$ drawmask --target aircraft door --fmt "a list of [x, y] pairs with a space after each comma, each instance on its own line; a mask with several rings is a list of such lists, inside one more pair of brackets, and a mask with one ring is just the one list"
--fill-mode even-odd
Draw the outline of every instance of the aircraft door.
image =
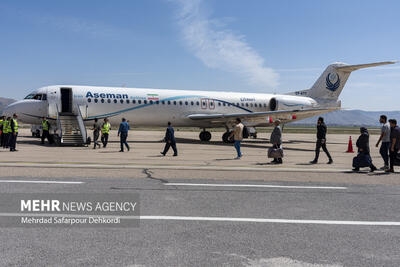
[[208, 101], [210, 111], [211, 110], [215, 109], [215, 103], [213, 99], [209, 99]]
[[203, 109], [207, 109], [208, 102], [207, 99], [203, 98], [202, 100], [201, 98], [201, 108]]
[[72, 88], [62, 88], [60, 89], [61, 97], [61, 110], [59, 110], [63, 113], [72, 113], [72, 104], [73, 99], [72, 94]]
[[53, 89], [48, 89], [47, 94], [48, 108], [48, 112], [47, 116], [50, 118], [56, 119], [59, 111], [59, 93], [57, 90]]

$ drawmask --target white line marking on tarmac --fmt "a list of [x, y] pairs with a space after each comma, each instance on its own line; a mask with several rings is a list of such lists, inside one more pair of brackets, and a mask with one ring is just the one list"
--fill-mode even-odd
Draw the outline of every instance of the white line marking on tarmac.
[[75, 181], [55, 181], [37, 180], [0, 180], [0, 183], [30, 183], [47, 184], [82, 184], [85, 182]]
[[187, 221], [198, 221], [221, 222], [257, 223], [270, 223], [293, 224], [307, 224], [330, 225], [342, 225], [365, 226], [400, 226], [400, 222], [392, 221], [354, 221], [332, 220], [310, 220], [288, 219], [279, 219], [257, 218], [226, 217], [207, 217], [185, 216], [166, 216], [162, 215], [160, 216], [142, 215], [138, 216], [110, 215], [82, 214], [61, 214], [51, 213], [53, 214], [45, 213], [0, 213], [0, 217], [20, 217], [24, 216], [37, 217], [63, 217], [82, 218], [93, 217], [116, 218], [131, 220], [158, 220]]
[[274, 185], [253, 184], [207, 184], [187, 183], [164, 183], [164, 185], [171, 186], [190, 186], [211, 187], [249, 187], [270, 188], [278, 188], [299, 189], [320, 189], [339, 190], [345, 190], [349, 188], [345, 187], [339, 187], [319, 186], [294, 186]]
[[335, 225], [344, 225], [377, 226], [400, 226], [400, 222], [390, 221], [350, 221], [328, 220], [304, 220], [278, 219], [256, 218], [242, 218], [220, 217], [201, 217], [179, 216], [145, 216], [141, 215], [140, 218], [142, 220], [164, 220], [187, 221], [205, 221], [228, 222], [245, 222], [268, 223], [272, 223], [295, 224], [312, 224]]

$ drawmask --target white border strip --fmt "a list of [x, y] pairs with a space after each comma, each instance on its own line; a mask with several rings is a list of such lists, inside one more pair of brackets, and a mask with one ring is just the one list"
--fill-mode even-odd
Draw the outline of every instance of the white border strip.
[[187, 183], [164, 183], [164, 185], [169, 186], [189, 186], [210, 187], [240, 187], [271, 188], [278, 188], [299, 189], [320, 189], [339, 190], [345, 190], [349, 188], [345, 187], [338, 187], [318, 186], [295, 186], [275, 185], [251, 184], [207, 184]]
[[29, 183], [46, 184], [82, 184], [85, 182], [77, 181], [56, 181], [38, 180], [0, 180], [0, 183]]
[[186, 221], [202, 221], [225, 222], [237, 222], [272, 223], [295, 224], [311, 224], [334, 225], [348, 225], [371, 226], [400, 226], [400, 222], [390, 221], [350, 221], [328, 220], [301, 220], [279, 219], [255, 218], [242, 218], [220, 217], [200, 217], [178, 216], [144, 216], [140, 215], [140, 220], [163, 220]]

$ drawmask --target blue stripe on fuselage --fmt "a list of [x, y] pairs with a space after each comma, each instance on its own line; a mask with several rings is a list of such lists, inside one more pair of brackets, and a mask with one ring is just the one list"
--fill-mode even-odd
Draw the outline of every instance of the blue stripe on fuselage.
[[[152, 104], [144, 104], [134, 107], [129, 108], [114, 112], [99, 115], [86, 117], [88, 118], [86, 119], [94, 119], [100, 117], [110, 117], [114, 116], [130, 111], [142, 108], [149, 106], [154, 105], [154, 103]], [[207, 97], [196, 95], [186, 95], [188, 96], [183, 96], [171, 97], [160, 100], [156, 100], [159, 101], [170, 101], [187, 98], [205, 98]], [[226, 101], [217, 99], [209, 99], [212, 100], [217, 101], [223, 103], [230, 104], [230, 105], [248, 112], [253, 113], [254, 112], [250, 110]]]

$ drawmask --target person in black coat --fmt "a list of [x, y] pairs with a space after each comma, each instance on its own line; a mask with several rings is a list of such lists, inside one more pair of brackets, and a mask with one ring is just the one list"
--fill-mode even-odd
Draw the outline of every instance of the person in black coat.
[[368, 131], [365, 127], [361, 127], [360, 130], [361, 134], [357, 140], [356, 145], [358, 149], [358, 153], [357, 157], [353, 160], [353, 163], [354, 171], [359, 171], [360, 165], [364, 165], [359, 163], [364, 163], [370, 167], [371, 171], [372, 172], [376, 170], [377, 168], [373, 165], [372, 160], [370, 156], [369, 137], [369, 135]]
[[172, 126], [171, 127], [171, 122], [168, 122], [168, 126], [166, 130], [165, 139], [166, 144], [163, 152], [160, 152], [164, 157], [168, 151], [171, 146], [174, 152], [173, 156], [178, 156], [178, 154], [176, 146], [176, 142], [174, 134], [174, 130]]
[[326, 146], [326, 141], [327, 127], [324, 122], [324, 118], [323, 117], [319, 117], [317, 123], [317, 139], [315, 152], [315, 156], [314, 160], [309, 163], [314, 164], [318, 163], [319, 156], [320, 152], [321, 147], [326, 154], [329, 160], [327, 164], [332, 164], [333, 162], [332, 158]]

